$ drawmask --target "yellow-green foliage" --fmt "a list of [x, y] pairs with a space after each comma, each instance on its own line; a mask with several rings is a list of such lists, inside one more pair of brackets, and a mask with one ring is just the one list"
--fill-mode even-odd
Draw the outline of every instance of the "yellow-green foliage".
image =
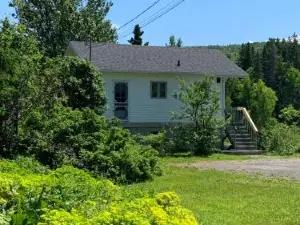
[[98, 224], [107, 225], [116, 224], [145, 225], [196, 225], [197, 223], [195, 217], [190, 211], [179, 206], [179, 197], [174, 193], [163, 193], [156, 195], [154, 199], [148, 197], [136, 199], [131, 201], [113, 202], [104, 209], [106, 210], [100, 210], [95, 202], [86, 202], [81, 205], [79, 209], [74, 209], [70, 212], [66, 212], [65, 210], [51, 210], [42, 216], [43, 222], [38, 224], [42, 225], [71, 224], [88, 225]]
[[78, 225], [91, 225], [95, 224], [112, 225], [195, 225], [198, 224], [193, 214], [188, 210], [180, 206], [180, 200], [176, 194], [171, 192], [158, 194], [153, 196], [143, 195], [135, 196], [126, 194], [124, 189], [117, 186], [105, 179], [95, 179], [84, 171], [67, 166], [51, 171], [44, 169], [38, 164], [28, 163], [30, 166], [23, 166], [27, 164], [11, 161], [0, 161], [0, 212], [4, 212], [0, 217], [0, 221], [10, 221], [14, 224], [67, 225], [71, 224]]

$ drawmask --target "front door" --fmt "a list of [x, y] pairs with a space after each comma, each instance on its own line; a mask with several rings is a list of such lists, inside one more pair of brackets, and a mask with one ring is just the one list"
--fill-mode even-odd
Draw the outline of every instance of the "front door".
[[123, 82], [115, 82], [114, 85], [114, 116], [119, 119], [122, 120], [127, 121], [128, 119], [128, 82], [127, 82], [121, 81]]

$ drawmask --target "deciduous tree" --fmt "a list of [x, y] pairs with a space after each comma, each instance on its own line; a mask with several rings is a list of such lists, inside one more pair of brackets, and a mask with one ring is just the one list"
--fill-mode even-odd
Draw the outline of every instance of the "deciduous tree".
[[[211, 77], [208, 77], [204, 80], [195, 82], [190, 85], [186, 84], [182, 79], [180, 82], [180, 92], [175, 96], [179, 96], [181, 103], [181, 111], [174, 113], [172, 118], [183, 122], [182, 130], [183, 129], [187, 130], [187, 137], [190, 141], [191, 147], [194, 153], [200, 155], [204, 155], [212, 153], [216, 147], [219, 140], [220, 140], [221, 128], [223, 124], [220, 118], [220, 93], [216, 89], [210, 88], [215, 78]], [[191, 124], [187, 123], [191, 121]]]
[[89, 39], [99, 42], [115, 42], [117, 37], [116, 32], [110, 21], [105, 18], [113, 3], [103, 0], [90, 0], [86, 1], [78, 0], [14, 0], [11, 1], [10, 6], [14, 7], [16, 11], [14, 15], [19, 22], [27, 27], [27, 32], [33, 33], [35, 37], [39, 42], [41, 48], [45, 50], [45, 54], [52, 57], [63, 54], [69, 42], [73, 40], [85, 41]]

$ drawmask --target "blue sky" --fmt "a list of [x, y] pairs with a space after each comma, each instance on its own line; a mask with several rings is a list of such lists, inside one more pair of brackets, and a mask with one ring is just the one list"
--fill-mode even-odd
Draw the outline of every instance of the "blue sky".
[[[250, 41], [264, 41], [271, 37], [287, 37], [294, 32], [300, 33], [300, 0], [289, 0], [288, 2], [276, 0], [187, 0], [169, 13], [143, 29], [145, 31], [144, 40], [149, 41], [151, 45], [163, 45], [168, 42], [169, 35], [174, 35], [182, 38], [185, 46], [199, 45], [222, 44], [220, 45], [239, 43]], [[156, 0], [113, 0], [114, 4], [108, 17], [117, 27], [125, 23], [152, 4]], [[173, 0], [161, 0], [161, 2], [133, 23], [121, 30], [121, 35], [131, 30], [135, 23], [140, 23], [167, 4]], [[1, 0], [0, 5], [0, 16], [3, 17], [10, 14], [13, 10], [8, 7], [8, 0]], [[118, 41], [125, 44], [129, 38], [129, 36]]]

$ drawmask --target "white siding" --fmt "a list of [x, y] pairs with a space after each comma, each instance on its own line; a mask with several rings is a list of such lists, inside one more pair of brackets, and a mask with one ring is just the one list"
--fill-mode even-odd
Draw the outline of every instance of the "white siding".
[[[128, 82], [128, 121], [134, 123], [163, 123], [170, 122], [171, 116], [171, 112], [179, 109], [180, 101], [172, 96], [178, 89], [178, 84], [177, 75], [155, 74], [128, 74], [124, 73], [120, 74], [116, 74], [104, 73], [103, 77], [105, 81], [106, 93], [108, 100], [108, 109], [105, 115], [111, 118], [114, 114], [113, 110], [114, 108], [113, 101], [114, 95], [113, 91], [114, 89], [114, 81], [124, 81]], [[150, 95], [150, 81], [163, 81], [167, 82], [167, 99], [152, 99]], [[221, 83], [214, 83], [213, 87], [219, 89], [220, 93], [220, 101], [222, 110], [223, 112], [225, 105], [225, 96], [221, 97], [225, 92], [223, 82], [223, 78]], [[183, 75], [182, 77], [188, 84], [194, 81], [203, 79], [205, 77], [198, 75]]]

